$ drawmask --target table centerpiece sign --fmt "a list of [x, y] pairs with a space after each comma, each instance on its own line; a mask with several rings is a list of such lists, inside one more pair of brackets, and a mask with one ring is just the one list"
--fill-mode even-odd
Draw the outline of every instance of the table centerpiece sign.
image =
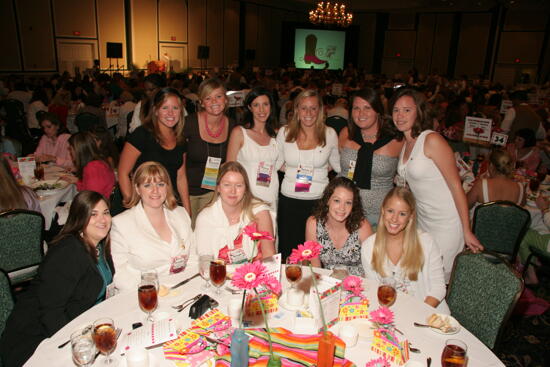
[[363, 293], [362, 278], [355, 276], [349, 276], [344, 279], [342, 285], [343, 291], [341, 296], [339, 314], [339, 321], [349, 321], [354, 319], [369, 318], [369, 302]]
[[492, 121], [493, 120], [489, 119], [467, 116], [465, 120], [465, 125], [464, 130], [463, 141], [488, 146], [491, 140]]

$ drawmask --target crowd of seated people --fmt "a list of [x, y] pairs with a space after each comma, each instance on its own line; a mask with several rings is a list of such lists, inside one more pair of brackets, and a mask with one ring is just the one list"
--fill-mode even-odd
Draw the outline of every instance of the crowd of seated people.
[[[73, 171], [76, 177], [64, 179], [76, 184], [79, 192], [73, 201], [66, 225], [54, 240], [27, 297], [34, 302], [21, 301], [12, 313], [2, 340], [27, 340], [17, 357], [9, 347], [0, 349], [0, 357], [7, 367], [24, 361], [42, 339], [50, 336], [75, 317], [106, 297], [106, 287], [112, 283], [122, 291], [134, 289], [142, 271], [154, 269], [162, 275], [177, 273], [204, 254], [233, 263], [251, 258], [262, 259], [279, 252], [286, 258], [298, 244], [311, 239], [324, 247], [313, 265], [330, 269], [345, 266], [348, 273], [378, 280], [393, 273], [401, 289], [443, 312], [449, 312], [444, 297], [455, 256], [465, 249], [478, 252], [484, 248], [472, 232], [468, 209], [476, 203], [503, 198], [524, 205], [526, 187], [513, 181], [513, 173], [526, 176], [535, 171], [545, 172], [550, 167], [548, 129], [548, 85], [536, 87], [539, 105], [526, 103], [526, 93], [509, 93], [502, 86], [464, 78], [452, 80], [436, 75], [423, 76], [414, 71], [405, 76], [370, 75], [349, 65], [344, 71], [282, 69], [163, 74], [130, 73], [127, 77], [120, 74], [55, 75], [50, 78], [8, 76], [0, 84], [1, 141], [20, 141], [22, 153], [3, 143], [1, 193], [1, 209], [24, 208], [39, 210], [36, 197], [12, 173], [18, 155], [34, 155], [37, 161], [50, 162]], [[467, 116], [491, 118], [495, 127], [511, 134], [506, 148], [466, 144], [461, 140]], [[66, 304], [64, 313], [51, 309], [48, 296], [52, 281], [64, 276], [89, 282], [90, 288], [71, 293], [68, 288], [58, 290], [57, 298]], [[454, 149], [470, 160], [470, 168], [479, 179], [467, 195], [463, 188]], [[110, 218], [112, 191], [119, 188], [126, 211]], [[256, 243], [243, 235], [243, 229], [250, 225], [273, 236]], [[229, 108], [228, 89], [246, 91], [242, 106]], [[58, 269], [54, 265], [68, 253], [83, 267]], [[83, 132], [73, 122], [79, 114], [96, 116]], [[43, 325], [32, 337], [18, 334], [17, 327], [32, 328], [31, 322]], [[117, 105], [121, 116], [107, 124], [105, 111]], [[507, 113], [500, 113], [501, 101], [512, 98], [516, 101]], [[20, 321], [24, 312], [42, 315], [40, 319]], [[342, 95], [332, 95], [334, 83], [342, 84]], [[548, 238], [536, 238], [541, 248], [548, 250]], [[545, 214], [548, 210], [548, 201], [536, 202]], [[327, 124], [327, 115], [338, 120], [339, 124]], [[519, 253], [524, 261], [526, 244]], [[96, 266], [99, 272], [85, 270]]]

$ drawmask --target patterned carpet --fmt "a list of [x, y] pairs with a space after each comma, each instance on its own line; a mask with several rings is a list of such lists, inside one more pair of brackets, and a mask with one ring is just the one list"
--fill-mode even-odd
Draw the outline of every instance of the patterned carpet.
[[[495, 351], [496, 355], [501, 359], [506, 366], [521, 367], [545, 367], [550, 366], [550, 310], [539, 316], [531, 316], [513, 315], [506, 326], [501, 340]], [[529, 286], [536, 296], [544, 299], [550, 302], [550, 275], [539, 275], [540, 282], [538, 286]]]

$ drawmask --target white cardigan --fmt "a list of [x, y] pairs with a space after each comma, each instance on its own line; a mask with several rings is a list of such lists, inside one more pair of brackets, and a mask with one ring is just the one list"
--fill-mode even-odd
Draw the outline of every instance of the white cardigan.
[[[418, 233], [424, 255], [424, 264], [418, 275], [417, 281], [404, 280], [409, 283], [408, 288], [411, 295], [423, 302], [427, 296], [433, 297], [442, 302], [436, 308], [439, 313], [450, 314], [450, 311], [445, 301], [446, 289], [442, 260], [439, 248], [428, 233], [419, 231]], [[376, 234], [373, 234], [364, 241], [361, 252], [361, 258], [366, 278], [380, 281], [381, 277], [372, 267], [372, 255]], [[401, 270], [399, 264], [394, 266], [388, 258], [384, 265], [384, 269], [387, 276], [391, 276], [392, 272], [400, 273]], [[399, 274], [396, 274], [398, 282], [400, 281]]]
[[[221, 199], [219, 199], [212, 205], [204, 208], [199, 214], [197, 218], [194, 232], [195, 238], [194, 242], [197, 256], [206, 255], [211, 255], [216, 259], [220, 249], [227, 245], [229, 249], [233, 249], [233, 243], [235, 239], [239, 234], [253, 219], [242, 214], [239, 222], [231, 226], [222, 208]], [[252, 251], [254, 247], [254, 243], [249, 237], [245, 235], [242, 242], [243, 249], [247, 257], [252, 256]], [[268, 210], [274, 224], [275, 213], [266, 204], [261, 204], [253, 209], [253, 213], [256, 214], [264, 210]]]
[[[285, 166], [285, 175], [281, 187], [281, 193], [287, 197], [296, 199], [309, 200], [319, 199], [329, 181], [328, 176], [329, 168], [329, 164], [336, 173], [340, 172], [340, 159], [338, 147], [338, 137], [334, 129], [330, 127], [326, 126], [326, 142], [325, 146], [319, 146], [310, 150], [300, 150], [296, 142], [286, 142], [287, 127], [283, 126], [279, 131], [276, 139], [279, 151], [278, 159], [276, 168], [280, 168], [284, 162]], [[300, 164], [313, 166], [314, 170], [313, 172], [312, 183], [309, 192], [295, 192], [296, 175]]]
[[141, 271], [155, 269], [160, 276], [169, 274], [172, 258], [183, 254], [188, 260], [193, 241], [191, 221], [185, 209], [179, 206], [172, 210], [164, 209], [165, 216], [172, 233], [172, 241], [168, 243], [162, 240], [150, 222], [140, 202], [132, 208], [114, 217], [112, 222], [111, 237], [111, 247], [112, 257], [115, 268], [114, 284], [120, 290], [135, 290], [139, 282]]

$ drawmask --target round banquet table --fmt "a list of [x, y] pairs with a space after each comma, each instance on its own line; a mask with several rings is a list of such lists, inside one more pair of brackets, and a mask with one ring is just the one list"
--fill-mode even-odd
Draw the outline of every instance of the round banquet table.
[[[45, 230], [49, 230], [55, 215], [55, 210], [58, 204], [71, 201], [76, 196], [77, 192], [76, 185], [72, 184], [69, 184], [62, 189], [53, 191], [51, 194], [39, 197], [39, 202], [42, 213], [45, 219]], [[67, 172], [64, 169], [55, 165], [44, 165], [44, 180], [56, 180]]]
[[[466, 329], [462, 327], [457, 334], [450, 336], [438, 334], [427, 328], [413, 327], [413, 321], [424, 323], [428, 316], [435, 312], [433, 308], [403, 293], [398, 293], [397, 300], [391, 308], [395, 315], [396, 326], [415, 347], [420, 349], [421, 353], [410, 353], [410, 359], [418, 361], [425, 365], [427, 357], [432, 357], [432, 366], [441, 367], [440, 358], [446, 338], [458, 338], [468, 345], [468, 367], [485, 366], [505, 366], [488, 348]], [[95, 306], [73, 320], [51, 337], [42, 342], [24, 366], [46, 366], [50, 367], [63, 366], [73, 366], [70, 343], [59, 350], [58, 346], [69, 339], [71, 333], [101, 317], [113, 317], [116, 327], [121, 327], [123, 334], [131, 329], [131, 325], [136, 322], [144, 322], [145, 315], [138, 306], [137, 290], [118, 294]], [[205, 293], [200, 289], [204, 282], [201, 277], [197, 277], [178, 289], [180, 295], [159, 297], [159, 306], [156, 312], [168, 312], [177, 318], [179, 327], [188, 328], [192, 320], [188, 316], [188, 307], [181, 313], [175, 312], [170, 306], [177, 305], [199, 293]], [[379, 356], [370, 350], [370, 340], [360, 336], [357, 344], [351, 348], [347, 348], [345, 357], [353, 362], [359, 367]], [[295, 312], [287, 311], [280, 307], [276, 317], [271, 317], [269, 323], [271, 327], [281, 326], [291, 330], [294, 323]], [[182, 273], [161, 278], [159, 283], [170, 286], [197, 273], [198, 268], [197, 264], [189, 264], [186, 270]], [[207, 293], [220, 303], [219, 309], [226, 314], [228, 301], [232, 298], [241, 298], [241, 295], [233, 294], [224, 286], [220, 297], [215, 296], [211, 287]], [[378, 308], [376, 293], [377, 285], [375, 281], [365, 280], [364, 284], [366, 297], [370, 300], [370, 311]], [[150, 367], [175, 366], [173, 362], [164, 359], [161, 346], [150, 350], [156, 363]], [[126, 367], [120, 344], [112, 355], [118, 357], [120, 367]], [[338, 323], [331, 328], [337, 335]], [[283, 279], [283, 289], [287, 287], [286, 279]], [[304, 277], [309, 272], [305, 270]], [[94, 365], [99, 365], [98, 360]]]

